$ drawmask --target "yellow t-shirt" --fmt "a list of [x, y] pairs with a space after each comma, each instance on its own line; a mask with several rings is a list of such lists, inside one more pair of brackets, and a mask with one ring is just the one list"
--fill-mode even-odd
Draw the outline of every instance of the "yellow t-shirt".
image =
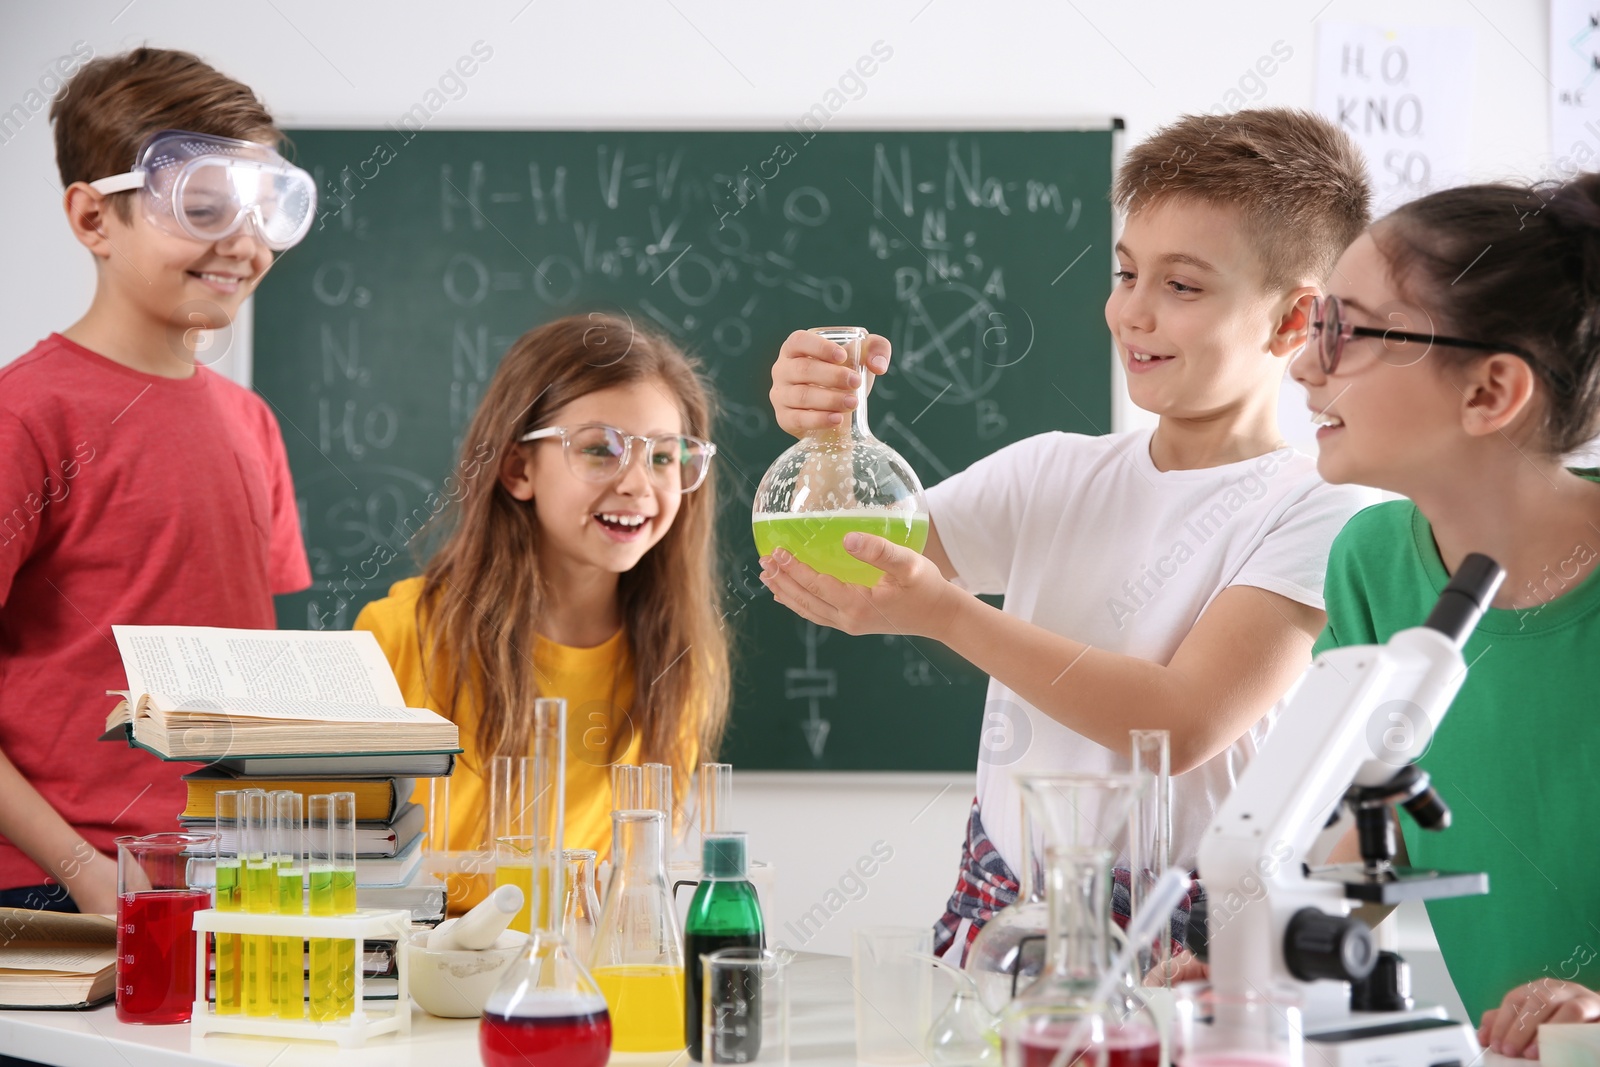
[[[612, 796], [609, 767], [614, 763], [638, 764], [641, 740], [636, 732], [620, 738], [613, 753], [610, 734], [614, 730], [630, 731], [627, 712], [633, 697], [632, 655], [625, 633], [621, 631], [600, 645], [585, 649], [561, 645], [537, 637], [533, 659], [541, 682], [539, 695], [567, 699], [567, 733], [565, 803], [565, 848], [593, 849], [604, 859], [610, 852]], [[388, 597], [366, 605], [353, 627], [372, 631], [390, 662], [408, 706], [430, 708], [458, 724], [463, 751], [449, 780], [448, 849], [455, 851], [478, 849], [486, 844], [488, 816], [488, 768], [477, 749], [478, 709], [469, 692], [452, 706], [449, 693], [436, 695], [427, 687], [415, 613], [423, 581], [420, 577], [394, 583]], [[450, 911], [454, 914], [479, 902], [493, 884], [488, 877], [450, 881]], [[413, 801], [428, 806], [430, 780], [420, 781]], [[435, 681], [444, 673], [435, 669]]]

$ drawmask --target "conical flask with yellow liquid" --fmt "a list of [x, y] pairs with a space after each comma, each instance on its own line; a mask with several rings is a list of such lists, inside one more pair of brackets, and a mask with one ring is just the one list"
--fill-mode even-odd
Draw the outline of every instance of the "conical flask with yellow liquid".
[[686, 1047], [684, 1020], [684, 951], [664, 864], [664, 816], [660, 810], [639, 809], [613, 811], [613, 866], [590, 959], [590, 969], [610, 1008], [613, 1049], [619, 1052], [679, 1052]]

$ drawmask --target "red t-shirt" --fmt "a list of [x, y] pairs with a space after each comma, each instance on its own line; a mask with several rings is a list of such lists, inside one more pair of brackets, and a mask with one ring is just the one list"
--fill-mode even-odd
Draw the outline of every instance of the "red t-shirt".
[[[0, 369], [0, 749], [52, 806], [96, 848], [113, 855], [115, 836], [173, 830], [187, 797], [179, 776], [193, 768], [98, 738], [115, 700], [105, 693], [127, 684], [111, 629], [114, 624], [174, 624], [274, 628], [273, 594], [301, 590], [311, 584], [284, 447], [275, 418], [262, 398], [203, 367], [187, 380], [138, 373], [53, 333], [23, 357]], [[0, 837], [0, 889], [43, 883], [48, 875], [8, 841]]]

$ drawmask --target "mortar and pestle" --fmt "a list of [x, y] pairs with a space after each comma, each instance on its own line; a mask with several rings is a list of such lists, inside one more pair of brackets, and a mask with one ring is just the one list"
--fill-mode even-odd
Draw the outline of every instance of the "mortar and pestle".
[[445, 921], [435, 928], [410, 935], [405, 943], [409, 958], [409, 986], [411, 995], [427, 1013], [446, 1018], [472, 1018], [481, 1016], [485, 1004], [503, 974], [527, 944], [530, 935], [506, 929], [523, 905], [523, 891], [515, 885], [501, 886], [463, 916]]

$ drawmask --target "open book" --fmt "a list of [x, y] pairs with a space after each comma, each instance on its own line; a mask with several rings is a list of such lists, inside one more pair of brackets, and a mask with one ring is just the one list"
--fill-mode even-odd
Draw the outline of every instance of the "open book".
[[209, 760], [243, 756], [448, 753], [460, 752], [457, 726], [431, 710], [407, 707], [391, 669], [371, 632], [279, 631], [177, 626], [113, 626], [129, 686], [106, 722], [107, 732], [123, 727], [130, 743], [172, 760]]
[[112, 997], [115, 984], [116, 928], [113, 916], [45, 912], [13, 908], [0, 908], [0, 1008], [83, 1008]]

